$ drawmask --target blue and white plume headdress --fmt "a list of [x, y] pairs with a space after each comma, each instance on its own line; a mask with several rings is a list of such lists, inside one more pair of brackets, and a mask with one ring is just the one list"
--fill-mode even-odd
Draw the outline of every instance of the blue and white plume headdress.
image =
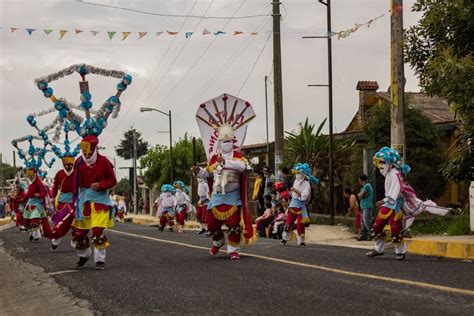
[[[117, 117], [121, 107], [120, 97], [122, 93], [132, 81], [132, 76], [121, 71], [101, 69], [90, 65], [82, 64], [77, 64], [64, 69], [58, 72], [35, 80], [37, 87], [42, 91], [44, 96], [50, 99], [54, 103], [54, 107], [58, 112], [58, 120], [62, 122], [67, 119], [70, 123], [69, 129], [75, 131], [82, 137], [89, 135], [99, 136], [107, 125], [107, 120], [111, 114], [113, 118]], [[108, 98], [103, 104], [98, 111], [94, 112], [92, 109], [93, 104], [88, 82], [84, 77], [89, 74], [94, 74], [122, 79], [116, 86], [117, 91], [116, 94]], [[53, 89], [49, 87], [49, 83], [74, 73], [75, 71], [83, 78], [79, 83], [81, 96], [80, 96], [81, 102], [79, 106], [73, 104], [62, 98], [58, 99], [53, 93]], [[80, 110], [85, 112], [85, 119], [78, 115], [74, 110]], [[94, 118], [90, 115], [95, 113]]]

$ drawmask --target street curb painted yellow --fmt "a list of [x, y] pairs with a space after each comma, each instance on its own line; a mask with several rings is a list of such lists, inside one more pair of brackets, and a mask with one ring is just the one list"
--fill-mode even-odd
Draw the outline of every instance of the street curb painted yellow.
[[410, 253], [428, 256], [445, 257], [449, 258], [462, 259], [474, 260], [474, 242], [446, 241], [435, 241], [431, 240], [409, 239], [405, 239], [406, 244]]
[[11, 221], [11, 219], [9, 218], [2, 218], [4, 219], [0, 219], [0, 226], [6, 225], [10, 223]]
[[[152, 219], [136, 218], [132, 217], [131, 220], [132, 223], [135, 224], [150, 226], [150, 225], [154, 225], [158, 226], [160, 221]], [[193, 230], [195, 229], [199, 229], [201, 228], [200, 225], [194, 224], [185, 224], [185, 229]]]

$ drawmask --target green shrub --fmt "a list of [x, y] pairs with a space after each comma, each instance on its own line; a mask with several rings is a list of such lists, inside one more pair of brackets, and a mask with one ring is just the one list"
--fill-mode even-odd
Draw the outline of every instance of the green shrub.
[[463, 217], [459, 217], [452, 221], [452, 223], [448, 226], [447, 231], [448, 235], [451, 236], [464, 235], [469, 234], [470, 230], [469, 216], [461, 216]]

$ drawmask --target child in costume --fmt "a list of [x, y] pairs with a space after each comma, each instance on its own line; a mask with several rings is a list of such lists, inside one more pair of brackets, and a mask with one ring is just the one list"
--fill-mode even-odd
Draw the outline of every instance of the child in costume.
[[30, 241], [38, 242], [41, 237], [41, 230], [40, 228], [43, 218], [46, 218], [45, 199], [48, 193], [41, 179], [37, 174], [37, 166], [29, 165], [26, 170], [26, 174], [30, 182], [27, 193], [25, 197], [26, 204], [23, 213], [24, 222], [25, 226], [31, 229]]
[[21, 231], [25, 231], [27, 230], [24, 225], [23, 220], [23, 215], [24, 205], [23, 201], [25, 201], [26, 194], [20, 184], [16, 183], [13, 191], [10, 195], [9, 198], [9, 202], [10, 210], [14, 212], [16, 217], [15, 219], [16, 225], [19, 229]]
[[396, 260], [404, 260], [407, 250], [406, 246], [403, 242], [402, 230], [403, 228], [403, 216], [402, 207], [404, 200], [400, 188], [400, 179], [402, 167], [399, 154], [394, 148], [384, 147], [374, 155], [374, 164], [385, 178], [385, 198], [377, 203], [381, 207], [375, 221], [372, 231], [375, 241], [375, 249], [365, 254], [369, 257], [374, 257], [383, 255], [385, 246], [385, 236], [384, 227], [389, 223], [392, 241], [395, 245]]
[[307, 163], [299, 163], [294, 166], [293, 171], [295, 174], [295, 180], [292, 187], [290, 189], [291, 195], [291, 199], [288, 211], [287, 218], [283, 233], [281, 243], [286, 244], [290, 238], [290, 234], [293, 229], [296, 220], [297, 240], [298, 245], [303, 247], [306, 246], [304, 238], [305, 234], [305, 226], [309, 221], [309, 216], [307, 208], [307, 204], [309, 203], [311, 196], [311, 183], [315, 184], [319, 184], [319, 180], [311, 174], [311, 169]]
[[376, 204], [381, 206], [378, 214], [372, 229], [372, 233], [375, 240], [375, 249], [365, 254], [369, 257], [384, 256], [385, 244], [385, 236], [384, 227], [389, 223], [392, 241], [395, 246], [396, 260], [404, 260], [407, 252], [407, 248], [403, 241], [403, 230], [408, 228], [413, 222], [416, 216], [426, 211], [432, 214], [445, 216], [449, 210], [445, 208], [439, 207], [433, 202], [429, 200], [423, 201], [417, 198], [414, 189], [406, 182], [405, 178], [411, 169], [407, 164], [401, 165], [401, 158], [397, 150], [389, 147], [383, 147], [373, 157], [374, 164], [380, 172], [385, 178], [385, 198]]
[[197, 177], [198, 183], [198, 187], [197, 192], [199, 199], [197, 203], [196, 210], [197, 216], [196, 214], [197, 220], [201, 224], [201, 229], [199, 235], [207, 233], [206, 217], [207, 211], [207, 206], [209, 202], [209, 187], [206, 179], [201, 177]]
[[174, 222], [175, 208], [177, 203], [174, 195], [175, 191], [174, 187], [168, 184], [164, 184], [161, 188], [161, 193], [155, 202], [157, 206], [157, 211], [156, 215], [160, 220], [160, 226], [157, 230], [163, 231], [167, 224], [169, 226], [169, 230], [173, 232]]
[[187, 212], [191, 209], [190, 204], [190, 199], [186, 192], [187, 189], [183, 181], [176, 181], [172, 184], [175, 189], [176, 206], [175, 206], [178, 225], [178, 233], [184, 233], [185, 220], [187, 215]]

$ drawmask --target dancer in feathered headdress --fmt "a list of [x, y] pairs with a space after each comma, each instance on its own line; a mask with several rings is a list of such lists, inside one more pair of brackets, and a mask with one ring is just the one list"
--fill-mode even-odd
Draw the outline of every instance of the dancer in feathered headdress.
[[[105, 269], [106, 248], [110, 245], [104, 233], [104, 229], [114, 225], [113, 207], [107, 191], [113, 188], [117, 182], [112, 163], [104, 156], [98, 154], [98, 137], [107, 125], [107, 121], [110, 116], [116, 117], [121, 107], [120, 96], [132, 81], [132, 77], [120, 71], [102, 69], [87, 64], [78, 64], [69, 67], [58, 72], [35, 80], [37, 87], [42, 91], [44, 96], [54, 102], [54, 107], [59, 113], [59, 118], [70, 122], [69, 129], [77, 132], [82, 138], [80, 145], [81, 155], [75, 162], [75, 186], [73, 190], [76, 210], [76, 214], [73, 224], [73, 239], [76, 244], [76, 251], [79, 258], [76, 267], [80, 268], [84, 266], [92, 254], [87, 232], [92, 231], [92, 241], [94, 245], [94, 260], [96, 264], [96, 269]], [[85, 75], [94, 74], [121, 79], [116, 87], [117, 93], [107, 99], [93, 117], [92, 102], [92, 95]], [[79, 106], [74, 105], [63, 98], [57, 98], [49, 84], [53, 81], [77, 72], [81, 77], [79, 84], [81, 102]], [[86, 118], [81, 118], [74, 110], [84, 111]]]
[[53, 186], [52, 193], [56, 210], [52, 217], [52, 220], [54, 224], [51, 249], [56, 250], [60, 243], [63, 236], [65, 236], [71, 227], [75, 214], [74, 198], [75, 188], [75, 182], [76, 176], [74, 168], [75, 162], [75, 158], [79, 153], [80, 150], [78, 145], [71, 151], [70, 141], [68, 136], [70, 129], [70, 123], [66, 122], [64, 125], [65, 138], [63, 152], [57, 145], [52, 145], [52, 150], [62, 162], [63, 168], [56, 173]]
[[[40, 168], [45, 160], [46, 148], [36, 147], [33, 144], [33, 136], [30, 135], [24, 138], [29, 142], [29, 145], [27, 153], [18, 147], [18, 140], [12, 141], [12, 145], [17, 149], [17, 154], [24, 162], [26, 171], [26, 175], [29, 181], [28, 190], [23, 200], [26, 204], [22, 214], [25, 226], [31, 229], [30, 241], [36, 242], [40, 240], [41, 236], [40, 226], [42, 222], [46, 217], [46, 208], [48, 195], [48, 191], [46, 187], [39, 176]], [[54, 162], [54, 158], [48, 165], [51, 166]], [[24, 139], [20, 139], [22, 142]]]
[[173, 183], [173, 187], [175, 188], [176, 208], [175, 206], [177, 216], [178, 228], [178, 233], [184, 233], [185, 220], [188, 212], [191, 211], [190, 199], [187, 193], [187, 188], [183, 181], [178, 180]]
[[240, 259], [239, 253], [240, 249], [241, 236], [247, 244], [255, 239], [251, 218], [247, 212], [246, 197], [246, 176], [247, 162], [238, 149], [244, 142], [248, 125], [248, 123], [256, 116], [250, 103], [230, 95], [224, 94], [199, 106], [196, 116], [206, 151], [209, 160], [207, 168], [193, 167], [196, 176], [208, 178], [212, 189], [211, 199], [208, 205], [207, 222], [208, 229], [212, 237], [212, 246], [210, 250], [211, 255], [216, 255], [225, 242], [224, 234], [221, 228], [224, 223], [228, 228], [228, 238], [227, 247], [231, 261]]
[[176, 203], [176, 199], [174, 195], [176, 189], [172, 185], [168, 184], [164, 184], [161, 188], [161, 193], [155, 202], [157, 206], [157, 210], [156, 215], [160, 220], [160, 225], [158, 230], [163, 231], [167, 224], [169, 226], [169, 230], [173, 232], [174, 223], [174, 219]]
[[305, 246], [305, 225], [309, 223], [309, 216], [307, 206], [309, 204], [311, 196], [311, 184], [319, 184], [319, 180], [311, 174], [311, 169], [308, 163], [298, 163], [293, 167], [293, 172], [295, 175], [295, 180], [292, 187], [288, 190], [291, 192], [291, 201], [288, 210], [288, 214], [282, 237], [281, 243], [285, 244], [289, 241], [291, 232], [293, 229], [296, 220], [297, 240], [299, 246]]
[[411, 170], [409, 166], [401, 163], [401, 158], [397, 150], [389, 147], [383, 147], [374, 155], [373, 160], [375, 166], [385, 178], [385, 198], [376, 204], [381, 206], [373, 227], [373, 236], [375, 239], [375, 249], [365, 254], [369, 257], [383, 256], [385, 247], [385, 236], [384, 227], [389, 223], [392, 241], [395, 246], [396, 260], [404, 260], [407, 250], [406, 246], [403, 242], [403, 228], [408, 228], [411, 224], [416, 216], [425, 211], [439, 215], [447, 215], [448, 209], [438, 207], [433, 201], [422, 201], [416, 197], [416, 194], [412, 187], [406, 182], [405, 177]]

